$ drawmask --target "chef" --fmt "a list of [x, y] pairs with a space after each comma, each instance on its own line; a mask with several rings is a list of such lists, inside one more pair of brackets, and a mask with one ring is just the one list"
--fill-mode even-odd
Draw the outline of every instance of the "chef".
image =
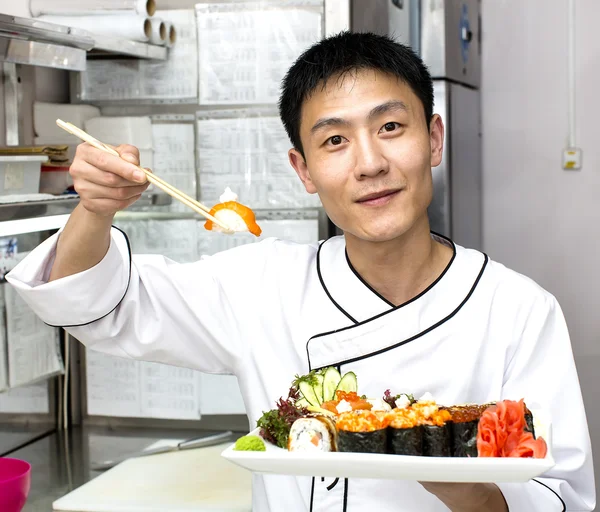
[[432, 168], [441, 164], [445, 125], [433, 111], [433, 85], [425, 65], [411, 50], [387, 38], [369, 34], [341, 33], [312, 46], [295, 62], [284, 79], [279, 111], [292, 143], [289, 160], [309, 194], [318, 194], [330, 218], [345, 233], [318, 244], [303, 245], [272, 239], [240, 247], [188, 264], [179, 264], [158, 255], [132, 255], [126, 234], [111, 226], [114, 214], [135, 202], [148, 184], [133, 164], [138, 164], [138, 149], [125, 145], [117, 148], [123, 160], [84, 144], [79, 147], [70, 171], [81, 200], [64, 229], [41, 244], [8, 275], [7, 279], [46, 323], [64, 328], [89, 348], [122, 357], [183, 366], [208, 373], [237, 375], [251, 425], [287, 391], [294, 375], [331, 365], [357, 374], [361, 393], [379, 397], [384, 389], [432, 394], [441, 404], [477, 403], [524, 398], [529, 406], [547, 410], [553, 423], [552, 451], [557, 465], [541, 478], [525, 483], [480, 484], [254, 475], [253, 506], [254, 512], [355, 511], [559, 512], [564, 510], [589, 511], [596, 505], [591, 450], [582, 398], [565, 320], [556, 299], [532, 281], [484, 255], [431, 232], [426, 211], [432, 199]]

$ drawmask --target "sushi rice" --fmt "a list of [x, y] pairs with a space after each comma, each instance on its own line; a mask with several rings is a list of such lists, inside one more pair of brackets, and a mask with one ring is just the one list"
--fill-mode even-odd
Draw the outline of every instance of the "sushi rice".
[[330, 418], [320, 415], [315, 416], [300, 418], [294, 422], [291, 428], [288, 441], [288, 451], [312, 451], [327, 452], [336, 450], [335, 429], [334, 423]]

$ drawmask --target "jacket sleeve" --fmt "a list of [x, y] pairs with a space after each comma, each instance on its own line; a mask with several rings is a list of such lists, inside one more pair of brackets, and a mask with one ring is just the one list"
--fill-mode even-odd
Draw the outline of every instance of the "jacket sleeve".
[[591, 511], [595, 508], [595, 487], [590, 439], [582, 396], [565, 319], [558, 303], [553, 296], [545, 293], [530, 308], [517, 346], [513, 350], [505, 371], [502, 399], [518, 400], [523, 398], [534, 414], [537, 409], [548, 415], [551, 426], [551, 439], [550, 448], [556, 465], [541, 477], [522, 484], [498, 484], [507, 502], [510, 512], [561, 512], [566, 510], [570, 512]]
[[259, 280], [265, 265], [261, 255], [268, 241], [238, 248], [188, 264], [179, 264], [159, 255], [132, 256], [126, 234], [113, 227], [109, 250], [101, 262], [86, 271], [50, 282], [48, 278], [54, 259], [59, 233], [48, 239], [34, 250], [7, 275], [7, 280], [43, 321], [50, 325], [62, 327], [89, 348], [114, 355], [196, 369], [209, 373], [234, 373], [249, 348], [242, 342], [240, 327], [249, 311], [232, 306], [231, 297], [225, 290], [235, 288], [236, 294], [249, 297], [258, 288], [253, 284]]

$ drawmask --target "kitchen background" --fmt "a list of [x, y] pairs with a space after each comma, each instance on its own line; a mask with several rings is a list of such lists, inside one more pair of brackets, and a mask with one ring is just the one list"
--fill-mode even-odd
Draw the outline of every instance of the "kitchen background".
[[[600, 3], [596, 0], [575, 0], [574, 39], [574, 84], [572, 109], [569, 102], [569, 0], [481, 0], [481, 76], [480, 80], [481, 136], [481, 222], [479, 244], [491, 257], [534, 279], [558, 298], [568, 322], [587, 411], [594, 452], [600, 454], [600, 385], [597, 368], [600, 364], [600, 273], [597, 268], [600, 240], [593, 228], [600, 224], [596, 195], [600, 187], [600, 147], [595, 140], [600, 112], [598, 93], [600, 40], [597, 36]], [[215, 186], [215, 194], [231, 183], [233, 174], [216, 179], [212, 170], [221, 156], [210, 151], [227, 142], [194, 136], [224, 128], [242, 138], [242, 147], [248, 147], [247, 134], [255, 129], [275, 139], [259, 143], [264, 150], [257, 168], [268, 168], [273, 154], [287, 150], [287, 142], [279, 130], [268, 83], [248, 85], [245, 97], [226, 97], [226, 89], [217, 83], [186, 91], [184, 83], [197, 84], [194, 55], [189, 66], [179, 65], [176, 71], [186, 77], [178, 88], [150, 91], [152, 106], [124, 100], [126, 96], [101, 80], [112, 64], [105, 60], [92, 60], [86, 77], [46, 67], [19, 66], [21, 98], [19, 143], [34, 144], [34, 105], [71, 103], [80, 100], [98, 106], [104, 116], [153, 116], [151, 127], [154, 168], [171, 168], [173, 185], [193, 193], [198, 185], [193, 169], [198, 167], [201, 190], [203, 177]], [[72, 340], [66, 340], [70, 351], [69, 417], [59, 422], [114, 428], [187, 428], [199, 422], [204, 429], [247, 428], [234, 377], [217, 377], [87, 354]], [[0, 394], [0, 452], [5, 453], [54, 429], [64, 395], [64, 376], [23, 388], [19, 387]], [[191, 237], [185, 234], [195, 222], [183, 217], [179, 205], [154, 205], [142, 207], [119, 221], [132, 235], [140, 250], [170, 253], [179, 260], [221, 249], [198, 228]], [[331, 232], [316, 203], [305, 202], [300, 189], [290, 185], [286, 175], [269, 176], [280, 195], [266, 189], [252, 201], [261, 203], [267, 232], [310, 242]], [[159, 10], [171, 10], [180, 34], [171, 52], [194, 52], [200, 32], [196, 30], [196, 12], [193, 0], [158, 0]], [[285, 48], [296, 52], [321, 35], [319, 18], [332, 9], [337, 20], [345, 2], [326, 1], [324, 12], [317, 6], [323, 2], [301, 2], [304, 17], [296, 44]], [[581, 170], [563, 170], [563, 149], [568, 146], [570, 113], [575, 112], [575, 145], [583, 150]], [[32, 16], [26, 2], [0, 0], [0, 13], [26, 17]], [[0, 141], [6, 141], [5, 92], [10, 83], [0, 87]], [[354, 1], [352, 15], [366, 23], [374, 11], [366, 2]], [[39, 240], [36, 233], [19, 237], [19, 252], [33, 247]], [[122, 63], [122, 75], [138, 81], [141, 71], [127, 73], [139, 60]], [[200, 107], [181, 99], [188, 93], [208, 105]], [[189, 146], [195, 139], [202, 157], [197, 160]], [[199, 45], [200, 51], [211, 51], [210, 39]], [[147, 232], [164, 234], [158, 242], [148, 237]], [[140, 90], [144, 83], [120, 85]], [[249, 239], [241, 236], [230, 243], [246, 243]], [[595, 458], [596, 475], [600, 466], [600, 455]], [[178, 220], [164, 220], [169, 216], [179, 215]], [[219, 90], [222, 97], [209, 97]], [[362, 23], [354, 18], [353, 27]], [[98, 127], [110, 131], [110, 125]]]

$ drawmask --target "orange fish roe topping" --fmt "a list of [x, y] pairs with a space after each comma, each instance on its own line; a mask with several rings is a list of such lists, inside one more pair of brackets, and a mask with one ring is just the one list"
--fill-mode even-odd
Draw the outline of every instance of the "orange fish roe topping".
[[425, 419], [425, 424], [430, 425], [440, 426], [444, 426], [447, 422], [451, 420], [452, 416], [449, 411], [445, 410], [439, 410], [433, 414], [426, 420]]
[[388, 421], [390, 426], [397, 429], [406, 428], [410, 428], [416, 425], [415, 420], [415, 416], [410, 409], [394, 409], [392, 412], [388, 413]]
[[408, 428], [420, 425], [430, 425], [443, 426], [446, 422], [450, 421], [452, 416], [448, 410], [440, 410], [435, 403], [426, 402], [424, 403], [417, 403], [402, 409], [394, 409], [388, 414], [390, 415], [389, 424], [394, 428]]
[[352, 432], [370, 432], [386, 428], [376, 414], [370, 411], [362, 410], [358, 410], [356, 411], [351, 411], [340, 414], [336, 423], [337, 429]]
[[352, 391], [351, 392], [347, 392], [342, 390], [337, 390], [336, 393], [336, 400], [338, 401], [345, 400], [349, 402], [357, 401], [362, 400], [358, 395], [356, 392]]
[[336, 393], [336, 400], [327, 401], [322, 403], [320, 407], [337, 415], [338, 414], [337, 406], [343, 399], [349, 403], [353, 410], [371, 410], [372, 406], [368, 401], [358, 396], [356, 392], [349, 392], [338, 390]]
[[389, 411], [373, 411], [373, 414], [375, 414], [379, 420], [382, 428], [385, 428], [389, 426], [391, 419], [391, 417]]

